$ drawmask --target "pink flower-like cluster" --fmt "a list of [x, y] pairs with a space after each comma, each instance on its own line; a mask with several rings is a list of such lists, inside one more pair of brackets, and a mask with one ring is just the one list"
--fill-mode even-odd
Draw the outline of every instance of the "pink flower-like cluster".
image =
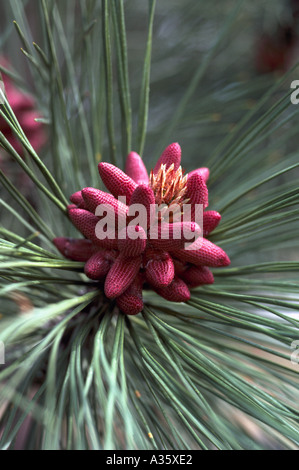
[[[202, 205], [205, 210], [208, 206], [208, 190], [206, 184], [209, 174], [208, 168], [198, 168], [185, 176], [180, 166], [181, 152], [180, 144], [174, 143], [167, 147], [149, 176], [142, 160], [137, 153], [131, 152], [127, 158], [125, 172], [109, 163], [99, 163], [99, 173], [110, 194], [94, 188], [86, 188], [72, 195], [70, 199], [72, 203], [68, 208], [69, 217], [78, 230], [84, 235], [85, 239], [56, 238], [54, 242], [59, 251], [66, 257], [73, 260], [85, 262], [85, 273], [90, 279], [104, 282], [104, 293], [110, 299], [115, 299], [120, 310], [129, 315], [139, 314], [143, 307], [142, 289], [145, 283], [165, 299], [175, 302], [184, 302], [190, 299], [190, 288], [215, 282], [209, 267], [229, 266], [230, 261], [225, 252], [206, 238], [209, 234], [219, 224], [221, 217], [218, 212], [204, 210], [203, 217], [203, 233], [197, 248], [185, 249], [185, 226], [196, 237], [200, 232], [200, 228], [194, 220], [196, 205]], [[191, 220], [186, 222], [169, 221], [166, 225], [162, 220], [158, 220], [158, 236], [152, 237], [149, 229], [151, 208], [155, 205], [182, 207], [187, 201], [191, 206]], [[96, 228], [101, 218], [95, 215], [97, 207], [105, 204], [112, 208], [113, 217], [125, 220], [125, 228], [113, 238], [108, 235], [102, 239], [97, 238]], [[147, 209], [148, 219], [147, 227], [129, 225], [132, 220], [128, 213], [132, 204], [141, 204]], [[178, 239], [173, 234], [179, 225], [181, 235]], [[126, 197], [127, 205], [117, 199], [121, 196]], [[168, 231], [168, 238], [164, 237], [165, 224]], [[132, 237], [132, 231], [138, 232], [138, 238]]]
[[[38, 152], [43, 145], [45, 144], [46, 138], [42, 123], [34, 121], [41, 116], [37, 113], [34, 99], [29, 95], [18, 89], [10, 78], [3, 73], [2, 74], [6, 97], [20, 124], [24, 132], [34, 149]], [[11, 128], [4, 118], [0, 117], [0, 130], [9, 142], [21, 156], [23, 152], [22, 146], [15, 136]], [[7, 60], [1, 57], [0, 59], [0, 63], [8, 69], [9, 67]]]

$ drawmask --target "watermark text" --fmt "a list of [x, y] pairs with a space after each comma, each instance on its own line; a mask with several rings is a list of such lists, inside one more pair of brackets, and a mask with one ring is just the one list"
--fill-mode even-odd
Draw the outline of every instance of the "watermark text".
[[4, 343], [0, 341], [0, 365], [6, 364], [5, 363], [5, 347]]

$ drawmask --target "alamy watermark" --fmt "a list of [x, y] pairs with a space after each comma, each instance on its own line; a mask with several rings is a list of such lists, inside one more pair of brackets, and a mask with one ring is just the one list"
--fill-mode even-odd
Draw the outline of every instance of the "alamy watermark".
[[295, 90], [291, 94], [290, 100], [291, 98], [291, 103], [295, 105], [299, 104], [299, 80], [295, 80], [293, 82], [292, 80], [290, 87]]
[[[172, 204], [169, 206], [165, 204], [160, 205], [152, 204], [148, 207], [141, 204], [134, 204], [129, 206], [127, 213], [119, 210], [117, 216], [115, 212], [115, 207], [109, 204], [101, 204], [97, 206], [95, 214], [100, 219], [95, 228], [96, 237], [100, 240], [109, 239], [131, 239], [148, 238], [152, 240], [158, 239], [171, 240], [183, 239], [186, 242], [184, 248], [189, 250], [200, 249], [203, 237], [203, 204]], [[126, 204], [124, 197], [118, 197], [119, 208], [123, 208]], [[142, 228], [142, 231], [134, 230], [137, 226]]]
[[0, 105], [1, 105], [5, 103], [5, 90], [4, 83], [1, 79], [1, 76], [0, 78]]
[[298, 365], [299, 363], [299, 340], [294, 340], [291, 344], [291, 348], [295, 350], [291, 353], [291, 354], [290, 358], [293, 365]]
[[6, 364], [5, 363], [5, 346], [3, 342], [0, 342], [0, 365]]

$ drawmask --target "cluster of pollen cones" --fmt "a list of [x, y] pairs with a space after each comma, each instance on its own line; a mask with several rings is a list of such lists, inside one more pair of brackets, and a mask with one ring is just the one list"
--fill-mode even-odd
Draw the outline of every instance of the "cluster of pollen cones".
[[[213, 283], [214, 279], [209, 267], [220, 267], [229, 265], [230, 261], [226, 253], [206, 238], [219, 224], [221, 217], [216, 211], [207, 211], [208, 201], [208, 191], [206, 183], [210, 172], [206, 167], [195, 170], [185, 176], [180, 166], [181, 158], [181, 149], [178, 143], [174, 143], [166, 148], [149, 176], [142, 160], [137, 153], [131, 152], [127, 158], [125, 172], [109, 163], [99, 163], [99, 172], [102, 180], [110, 194], [94, 188], [86, 188], [73, 194], [70, 199], [72, 203], [68, 208], [69, 217], [74, 225], [83, 235], [85, 239], [56, 238], [54, 242], [59, 251], [68, 259], [85, 262], [85, 273], [90, 279], [104, 283], [105, 296], [110, 299], [115, 299], [120, 310], [129, 315], [139, 314], [143, 307], [142, 291], [145, 284], [165, 299], [175, 302], [187, 302], [190, 297], [190, 288]], [[158, 233], [153, 239], [149, 229], [151, 208], [156, 204], [170, 207], [174, 204], [179, 207], [186, 203], [191, 206], [191, 220], [182, 222], [170, 221], [166, 224], [162, 221], [158, 220]], [[115, 238], [110, 238], [108, 229], [106, 237], [99, 239], [96, 233], [96, 227], [102, 217], [95, 215], [97, 207], [104, 204], [110, 206], [114, 218], [125, 220], [121, 233], [117, 232]], [[127, 215], [132, 204], [141, 204], [146, 208], [148, 216], [148, 226], [132, 225], [132, 218]], [[203, 233], [197, 238], [201, 230], [195, 219], [195, 205], [203, 205]], [[194, 234], [195, 240], [192, 248], [185, 249], [186, 241], [184, 235], [186, 228]], [[178, 239], [173, 233], [179, 228], [181, 235]], [[163, 231], [167, 224], [168, 238], [164, 236]], [[120, 197], [125, 198], [126, 204], [120, 201]]]
[[[41, 117], [36, 110], [36, 104], [33, 98], [28, 94], [17, 88], [10, 77], [3, 73], [2, 75], [4, 86], [2, 90], [6, 95], [7, 99], [19, 122], [34, 149], [38, 152], [42, 148], [46, 141], [46, 135], [42, 123], [34, 120]], [[10, 126], [3, 117], [0, 117], [0, 130], [9, 142], [21, 156], [23, 153], [23, 149], [21, 144], [15, 136]], [[6, 58], [0, 57], [0, 64], [10, 70], [10, 65], [6, 59]]]

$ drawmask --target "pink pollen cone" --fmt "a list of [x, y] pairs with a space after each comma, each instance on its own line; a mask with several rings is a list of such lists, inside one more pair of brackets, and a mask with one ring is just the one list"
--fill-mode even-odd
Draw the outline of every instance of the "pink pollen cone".
[[169, 286], [161, 288], [162, 287], [158, 288], [155, 289], [158, 294], [167, 300], [174, 302], [185, 302], [189, 300], [190, 298], [190, 292], [188, 287], [185, 282], [177, 277], [175, 277], [171, 284]]
[[197, 174], [202, 177], [206, 184], [209, 178], [210, 172], [208, 168], [204, 167], [191, 171], [192, 172], [188, 173], [188, 178], [189, 178], [195, 174]]
[[125, 292], [118, 297], [116, 302], [118, 306], [122, 312], [128, 315], [136, 315], [142, 311], [143, 307], [142, 289], [143, 285], [143, 278], [141, 274], [138, 274], [129, 287]]
[[[140, 184], [135, 190], [132, 195], [130, 202], [130, 207], [136, 204], [140, 204], [145, 208], [147, 216], [147, 227], [149, 227], [152, 219], [154, 221], [155, 211], [155, 197], [152, 189], [148, 185]], [[131, 208], [130, 215], [132, 210], [134, 208]]]
[[125, 217], [128, 211], [128, 207], [110, 194], [94, 188], [84, 188], [81, 192], [86, 205], [89, 210], [94, 213], [99, 205], [107, 204], [112, 206], [118, 216]]
[[[128, 226], [119, 233], [118, 242], [118, 248], [124, 257], [135, 257], [142, 254], [146, 248], [147, 240], [147, 236], [143, 228], [139, 226], [133, 227], [135, 226]], [[134, 237], [138, 236], [138, 238]]]
[[139, 185], [144, 184], [148, 185], [149, 183], [149, 179], [147, 170], [140, 156], [135, 152], [131, 152], [127, 157], [125, 168], [125, 173], [133, 180]]
[[79, 191], [75, 193], [70, 197], [70, 201], [79, 208], [86, 209], [87, 209], [87, 207], [83, 198], [81, 191]]
[[97, 245], [103, 248], [117, 248], [117, 240], [110, 237], [109, 233], [107, 233], [107, 237], [102, 240], [97, 237], [96, 232], [96, 227], [99, 222], [98, 218], [90, 212], [83, 209], [71, 208], [68, 212], [71, 220], [77, 229], [87, 238]]
[[120, 254], [111, 268], [106, 278], [105, 285], [105, 295], [109, 298], [114, 298], [118, 297], [125, 292], [132, 282], [138, 273], [140, 268], [141, 262], [141, 256], [133, 258], [125, 258]]
[[202, 205], [204, 210], [208, 205], [208, 190], [206, 185], [203, 179], [199, 174], [196, 173], [189, 178], [188, 177], [187, 184], [187, 190], [185, 196], [185, 198], [189, 200], [188, 204], [191, 204], [191, 219], [194, 220], [195, 216], [195, 204]]
[[206, 237], [217, 227], [221, 220], [221, 216], [218, 212], [214, 211], [207, 211], [203, 213], [203, 233], [204, 237]]
[[159, 259], [155, 259], [149, 260], [146, 266], [146, 279], [148, 283], [157, 288], [161, 287], [165, 287], [170, 285], [174, 278], [175, 272], [175, 268], [172, 259], [168, 253]]
[[100, 175], [103, 182], [108, 190], [112, 193], [115, 198], [122, 196], [126, 197], [126, 204], [129, 204], [132, 195], [138, 184], [121, 170], [113, 165], [108, 163], [103, 162], [98, 165]]
[[179, 250], [173, 251], [174, 256], [178, 258], [183, 261], [199, 266], [221, 267], [230, 265], [230, 260], [226, 253], [219, 247], [208, 240], [203, 238], [198, 240], [201, 245], [199, 249]]
[[[36, 103], [32, 97], [16, 87], [12, 79], [3, 72], [3, 81], [5, 88], [7, 99], [19, 122], [25, 134], [36, 152], [39, 152], [46, 142], [46, 136], [42, 122], [38, 122], [34, 119], [41, 117], [36, 109]], [[21, 156], [23, 155], [23, 147], [16, 137], [12, 130], [8, 125], [2, 116], [0, 119], [0, 129], [10, 143]], [[5, 68], [10, 69], [10, 65], [4, 57], [0, 57], [0, 62]]]
[[69, 259], [81, 262], [85, 262], [93, 255], [94, 251], [94, 246], [90, 240], [82, 239], [75, 239], [59, 237], [54, 239], [53, 242], [62, 255]]
[[186, 282], [189, 287], [196, 287], [205, 284], [213, 284], [214, 282], [214, 278], [212, 272], [205, 266], [190, 266], [180, 277]]
[[163, 251], [174, 251], [177, 249], [182, 249], [186, 243], [191, 243], [194, 239], [196, 240], [200, 235], [201, 230], [199, 226], [194, 222], [176, 222], [171, 224], [163, 223], [153, 227], [151, 227], [150, 234], [151, 232], [150, 242], [154, 247]]
[[78, 209], [77, 205], [75, 204], [71, 204], [67, 206], [67, 210], [69, 211], [73, 209]]
[[95, 280], [99, 280], [104, 279], [109, 271], [111, 263], [109, 261], [105, 255], [105, 251], [100, 251], [96, 253], [86, 262], [84, 270], [86, 275], [91, 279]]
[[154, 174], [157, 174], [162, 164], [166, 165], [166, 169], [168, 169], [173, 163], [174, 165], [174, 171], [178, 170], [180, 166], [181, 162], [181, 148], [179, 144], [177, 143], [173, 143], [167, 147], [162, 154], [157, 163], [154, 169]]

